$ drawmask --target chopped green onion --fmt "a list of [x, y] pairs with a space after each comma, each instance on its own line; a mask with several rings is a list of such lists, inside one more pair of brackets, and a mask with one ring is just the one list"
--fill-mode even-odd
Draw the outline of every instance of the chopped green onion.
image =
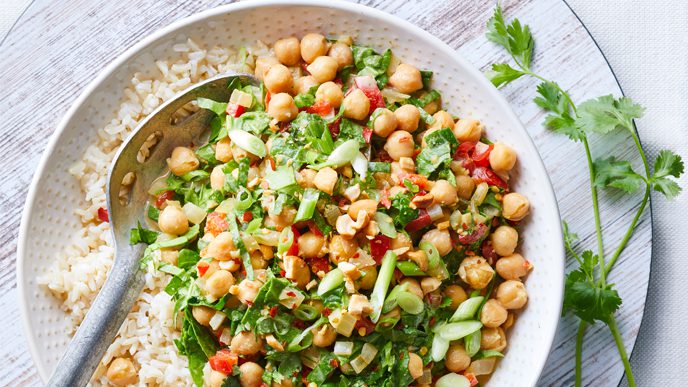
[[442, 260], [437, 249], [433, 244], [426, 240], [421, 240], [419, 246], [426, 254], [428, 258], [429, 264], [428, 274], [441, 280], [449, 278], [449, 273], [444, 262]]
[[335, 268], [327, 273], [323, 278], [320, 283], [317, 290], [317, 295], [322, 297], [325, 294], [333, 290], [339, 286], [344, 282], [344, 277], [343, 273], [339, 268]]
[[352, 161], [351, 164], [355, 172], [359, 174], [361, 179], [365, 180], [367, 175], [368, 169], [368, 159], [360, 152], [359, 152]]
[[236, 195], [236, 201], [233, 207], [238, 211], [244, 211], [251, 207], [254, 201], [251, 193], [244, 187], [240, 187]]
[[470, 387], [471, 385], [470, 381], [464, 376], [456, 373], [448, 373], [443, 376], [436, 381], [435, 387]]
[[481, 296], [475, 296], [477, 297], [472, 297], [462, 302], [457, 309], [453, 315], [450, 319], [451, 322], [457, 322], [472, 319], [475, 315], [483, 300], [485, 298]]
[[301, 304], [295, 309], [293, 311], [294, 316], [301, 320], [306, 321], [310, 321], [315, 319], [319, 316], [320, 312], [318, 309], [310, 305], [305, 304]]
[[407, 291], [400, 293], [397, 297], [397, 301], [402, 310], [408, 313], [413, 315], [417, 315], [423, 312], [425, 306], [422, 299], [416, 295]]
[[246, 278], [250, 280], [254, 280], [254, 272], [250, 256], [246, 248], [243, 240], [239, 231], [235, 216], [226, 216], [229, 225], [229, 229], [232, 235], [233, 242], [236, 248], [240, 253], [246, 274]]
[[464, 346], [467, 353], [472, 358], [480, 350], [481, 342], [481, 331], [479, 330], [473, 333], [472, 333], [464, 338]]
[[204, 179], [209, 177], [210, 174], [208, 172], [201, 170], [196, 170], [189, 172], [180, 177], [185, 181], [187, 182], [192, 181], [196, 181]]
[[359, 149], [359, 142], [356, 140], [347, 140], [335, 148], [324, 163], [312, 166], [313, 169], [321, 169], [325, 167], [340, 167], [350, 163], [360, 154]]
[[375, 212], [374, 218], [380, 229], [381, 234], [391, 238], [396, 238], [398, 234], [394, 226], [393, 219], [388, 215], [384, 213], [380, 212]]
[[291, 227], [287, 227], [282, 230], [279, 238], [278, 247], [278, 255], [282, 255], [287, 252], [294, 242], [295, 244], [294, 238], [294, 234]]
[[320, 191], [316, 189], [311, 188], [307, 188], [303, 194], [302, 200], [300, 204], [295, 218], [293, 222], [295, 223], [306, 220], [311, 219], [315, 210], [316, 206], [319, 196]]
[[416, 263], [409, 261], [400, 261], [402, 262], [397, 262], [396, 267], [406, 276], [426, 276], [427, 274], [420, 269]]
[[437, 329], [436, 333], [438, 334], [443, 338], [450, 341], [458, 340], [465, 337], [470, 334], [481, 329], [483, 324], [478, 321], [473, 320], [464, 321], [451, 323], [442, 326], [441, 328]]
[[397, 256], [393, 251], [388, 250], [383, 258], [375, 284], [371, 296], [371, 303], [373, 310], [372, 314], [370, 316], [372, 322], [376, 323], [380, 316], [381, 312], [393, 274], [396, 264]]
[[[317, 328], [327, 322], [327, 317], [322, 317], [309, 327], [305, 329], [290, 342], [287, 347], [287, 351], [292, 352], [297, 352], [302, 350], [310, 346], [312, 342], [312, 330]], [[310, 337], [310, 340], [305, 338]]]
[[241, 130], [234, 129], [228, 131], [228, 135], [232, 142], [236, 145], [242, 149], [255, 155], [262, 158], [266, 156], [267, 150], [264, 142], [258, 137], [245, 131]]
[[199, 225], [194, 225], [183, 235], [173, 239], [165, 241], [159, 242], [158, 245], [161, 248], [171, 248], [180, 247], [188, 243], [192, 240], [198, 235], [199, 231]]
[[431, 357], [434, 362], [438, 362], [444, 359], [450, 345], [449, 341], [443, 338], [439, 334], [435, 334], [432, 343], [430, 353], [431, 353]]
[[381, 317], [377, 324], [375, 328], [375, 331], [379, 332], [384, 330], [395, 326], [400, 320], [400, 315], [396, 315], [398, 316], [391, 316]]
[[268, 182], [270, 189], [275, 190], [283, 190], [298, 185], [295, 177], [293, 168], [284, 166], [280, 166], [274, 171], [266, 175], [265, 178]]
[[382, 313], [388, 313], [398, 305], [397, 301], [397, 297], [401, 292], [405, 292], [409, 287], [409, 283], [407, 282], [402, 284], [396, 285], [389, 294], [386, 299], [383, 305], [382, 309]]

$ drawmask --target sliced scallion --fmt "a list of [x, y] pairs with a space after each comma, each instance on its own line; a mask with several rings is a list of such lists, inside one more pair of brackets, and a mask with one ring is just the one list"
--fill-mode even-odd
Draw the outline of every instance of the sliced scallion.
[[428, 274], [441, 280], [449, 278], [449, 273], [444, 262], [442, 260], [437, 249], [433, 244], [426, 240], [421, 240], [419, 246], [426, 254], [428, 258]]
[[282, 230], [279, 239], [278, 246], [278, 255], [282, 255], [287, 252], [295, 241], [294, 240], [294, 234], [291, 227], [287, 227]]
[[457, 309], [450, 319], [451, 322], [457, 322], [471, 319], [474, 317], [484, 298], [485, 297], [479, 296], [475, 296], [477, 297], [472, 297], [462, 302]]
[[416, 263], [409, 261], [400, 261], [402, 262], [397, 262], [396, 267], [406, 276], [426, 276], [427, 274], [420, 269]]
[[423, 312], [425, 306], [422, 299], [416, 295], [407, 291], [399, 293], [397, 297], [397, 302], [401, 309], [408, 313], [413, 315], [417, 315]]
[[470, 381], [464, 376], [456, 373], [448, 373], [438, 379], [435, 385], [437, 387], [470, 387], [471, 385]]
[[316, 206], [319, 196], [320, 191], [312, 188], [308, 188], [304, 191], [294, 222], [295, 223], [306, 220], [311, 219], [315, 210]]
[[388, 313], [398, 305], [397, 300], [397, 296], [402, 292], [408, 291], [409, 284], [407, 281], [406, 283], [400, 284], [394, 287], [385, 300], [382, 309], [382, 313]]
[[317, 290], [317, 295], [322, 296], [328, 292], [333, 290], [339, 286], [344, 282], [344, 277], [343, 273], [339, 268], [335, 268], [327, 273], [323, 278], [320, 283]]
[[305, 304], [301, 304], [295, 309], [293, 311], [294, 316], [301, 320], [306, 321], [311, 321], [317, 318], [320, 313], [318, 309], [310, 305]]
[[396, 238], [398, 234], [394, 226], [393, 219], [388, 215], [384, 213], [380, 212], [376, 212], [374, 216], [375, 220], [378, 225], [380, 229], [381, 234], [391, 238]]
[[228, 135], [232, 142], [240, 148], [255, 155], [259, 157], [265, 157], [267, 150], [265, 143], [258, 137], [252, 134], [242, 130], [234, 129], [228, 131]]
[[450, 341], [458, 340], [465, 337], [470, 334], [481, 329], [482, 325], [479, 321], [470, 320], [458, 322], [450, 323], [445, 325], [438, 329], [436, 333], [440, 335], [443, 338]]
[[449, 341], [443, 338], [439, 334], [435, 334], [433, 338], [430, 353], [432, 358], [434, 362], [438, 362], [444, 359], [448, 350], [450, 343]]
[[250, 192], [244, 187], [240, 187], [236, 195], [236, 200], [234, 206], [235, 209], [239, 211], [244, 211], [248, 209], [252, 205], [254, 201], [252, 196]]
[[372, 322], [377, 323], [380, 316], [390, 283], [396, 266], [397, 256], [393, 251], [388, 250], [383, 258], [375, 284], [371, 296], [371, 303], [373, 310], [372, 314], [370, 316]]
[[477, 330], [464, 338], [464, 346], [467, 353], [470, 357], [474, 357], [480, 349], [481, 341], [481, 331]]

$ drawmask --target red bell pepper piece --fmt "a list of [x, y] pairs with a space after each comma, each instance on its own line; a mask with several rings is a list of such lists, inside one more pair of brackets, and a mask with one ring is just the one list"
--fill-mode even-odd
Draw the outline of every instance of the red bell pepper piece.
[[488, 231], [488, 227], [482, 223], [478, 223], [475, 227], [472, 233], [465, 235], [460, 235], [459, 233], [458, 239], [460, 244], [467, 245], [474, 243], [478, 241], [484, 237]]
[[216, 371], [221, 372], [228, 375], [232, 374], [234, 366], [238, 364], [239, 360], [237, 354], [233, 354], [230, 350], [226, 349], [221, 349], [208, 359], [211, 368]]
[[505, 181], [500, 178], [495, 172], [488, 168], [484, 167], [476, 167], [472, 172], [472, 176], [477, 179], [486, 183], [491, 186], [496, 186], [503, 189], [509, 188]]
[[291, 226], [293, 234], [294, 234], [292, 245], [290, 247], [287, 251], [287, 255], [296, 256], [298, 256], [299, 250], [298, 244], [298, 240], [301, 234], [295, 226]]
[[370, 144], [370, 142], [372, 138], [373, 130], [370, 128], [366, 126], [365, 126], [362, 131], [364, 139], [367, 144]]
[[328, 101], [318, 101], [311, 106], [310, 106], [305, 109], [307, 113], [312, 114], [316, 114], [323, 117], [333, 114], [333, 108]]
[[370, 249], [372, 258], [376, 261], [377, 264], [380, 264], [386, 252], [390, 249], [390, 245], [391, 239], [384, 235], [380, 234], [373, 238], [370, 242]]
[[165, 191], [159, 194], [156, 199], [155, 203], [155, 207], [160, 210], [167, 200], [170, 200], [174, 198], [175, 192], [176, 191]]
[[355, 77], [354, 82], [355, 86], [363, 92], [370, 101], [370, 106], [369, 115], [373, 112], [378, 108], [382, 108], [386, 107], [383, 97], [374, 78], [370, 76], [362, 76], [360, 77]]
[[101, 222], [109, 222], [109, 215], [107, 209], [103, 207], [102, 207], [97, 210], [97, 214], [98, 218]]
[[205, 233], [208, 233], [214, 236], [218, 235], [222, 232], [228, 230], [229, 226], [224, 213], [217, 212], [213, 212], [208, 214], [205, 227]]
[[408, 223], [404, 229], [408, 232], [412, 232], [420, 230], [432, 224], [432, 220], [425, 210], [421, 210], [418, 218]]
[[226, 110], [227, 115], [228, 115], [235, 118], [240, 116], [245, 112], [246, 108], [243, 106], [239, 105], [235, 103], [229, 103]]

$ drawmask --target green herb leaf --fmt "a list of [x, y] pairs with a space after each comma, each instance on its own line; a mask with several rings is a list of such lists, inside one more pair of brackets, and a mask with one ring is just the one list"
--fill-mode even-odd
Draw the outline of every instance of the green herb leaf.
[[608, 133], [618, 128], [624, 128], [630, 131], [634, 131], [632, 120], [641, 117], [644, 109], [639, 105], [632, 102], [631, 98], [623, 97], [615, 100], [611, 94], [594, 99], [588, 100], [580, 104], [578, 108], [578, 117], [576, 120], [576, 126], [585, 132], [593, 132], [603, 134]]
[[631, 193], [635, 191], [645, 183], [644, 178], [634, 171], [629, 161], [617, 160], [614, 156], [609, 158], [596, 160], [594, 163], [594, 183], [599, 187], [612, 187], [620, 189], [626, 192]]
[[508, 26], [503, 17], [501, 6], [498, 4], [493, 15], [488, 21], [487, 27], [488, 31], [486, 34], [489, 40], [507, 49], [520, 66], [526, 69], [530, 67], [533, 49], [534, 49], [534, 41], [528, 25], [522, 25], [518, 19], [514, 19]]
[[495, 87], [499, 88], [503, 86], [508, 84], [526, 74], [525, 73], [512, 67], [507, 63], [497, 63], [492, 65], [491, 70], [486, 73], [486, 75], [490, 80]]
[[149, 245], [155, 243], [158, 236], [158, 233], [154, 231], [146, 229], [141, 226], [139, 221], [136, 228], [131, 229], [130, 236], [130, 241], [129, 241], [131, 245], [135, 245], [139, 243], [144, 243]]
[[611, 284], [603, 285], [599, 285], [590, 281], [587, 275], [582, 268], [571, 272], [567, 276], [565, 285], [564, 308], [565, 311], [569, 310], [586, 322], [592, 323], [597, 320], [608, 323], [613, 313], [618, 309], [622, 302], [620, 297]]
[[660, 192], [670, 199], [675, 198], [681, 191], [681, 187], [673, 180], [669, 177], [679, 178], [684, 171], [684, 164], [680, 156], [668, 150], [663, 150], [659, 152], [654, 164], [654, 173], [652, 177], [652, 181], [653, 187], [656, 191]]
[[228, 105], [229, 104], [225, 103], [219, 102], [205, 98], [198, 98], [197, 101], [198, 107], [213, 111], [218, 116], [224, 115]]

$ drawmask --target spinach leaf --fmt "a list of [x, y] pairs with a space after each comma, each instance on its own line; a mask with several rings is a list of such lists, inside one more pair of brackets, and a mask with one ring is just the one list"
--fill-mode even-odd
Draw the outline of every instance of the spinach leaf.
[[427, 144], [417, 156], [416, 161], [418, 173], [429, 177], [433, 172], [441, 167], [447, 168], [451, 164], [452, 158], [452, 154], [458, 146], [458, 142], [449, 128], [443, 128], [426, 135], [424, 139]]
[[257, 135], [265, 134], [269, 129], [270, 118], [265, 111], [252, 111], [243, 113], [240, 117], [236, 118], [230, 117], [227, 119], [232, 120], [231, 128], [251, 132]]
[[354, 63], [358, 71], [358, 76], [369, 75], [376, 79], [376, 80], [381, 90], [388, 82], [387, 70], [391, 61], [392, 53], [390, 49], [387, 49], [384, 53], [379, 54], [369, 47], [354, 45], [352, 49], [354, 59]]
[[139, 243], [144, 243], [149, 245], [155, 243], [158, 236], [158, 233], [154, 231], [146, 229], [141, 226], [139, 221], [136, 228], [131, 229], [130, 236], [130, 245], [135, 245]]

